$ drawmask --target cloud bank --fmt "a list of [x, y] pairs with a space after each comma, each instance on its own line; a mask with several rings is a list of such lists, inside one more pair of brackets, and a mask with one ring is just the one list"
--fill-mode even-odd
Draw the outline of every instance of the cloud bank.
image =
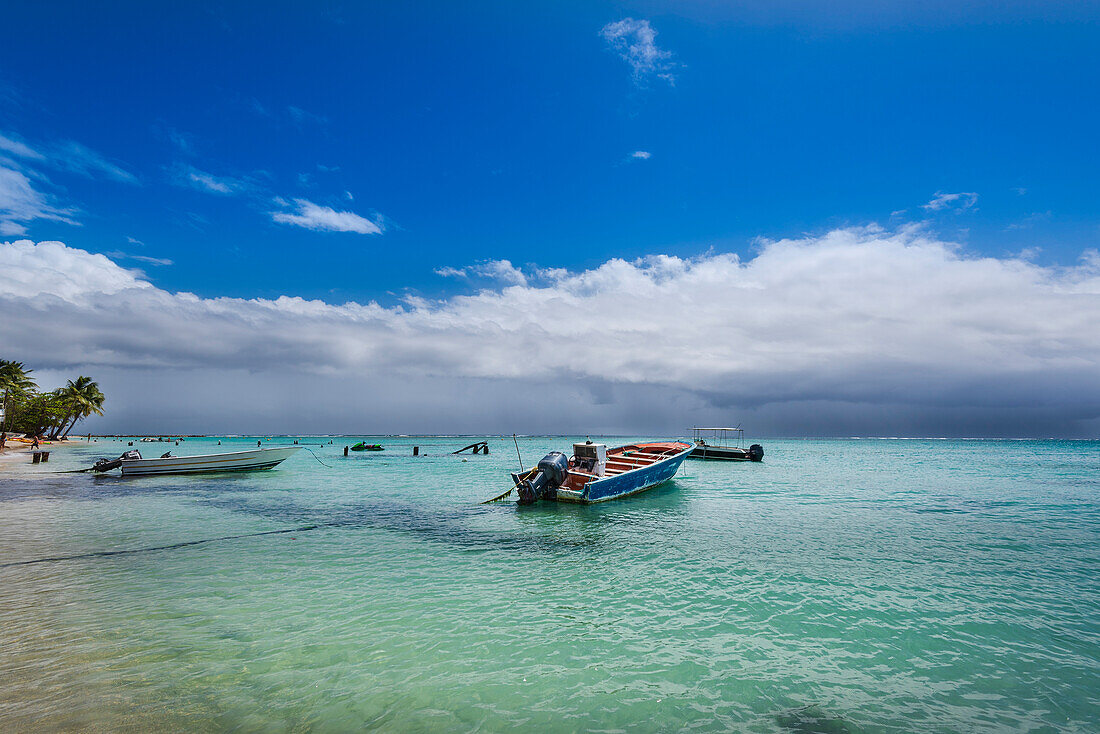
[[[905, 426], [939, 426], [938, 434], [1031, 435], [1034, 429], [1076, 435], [1100, 425], [1100, 256], [1090, 251], [1073, 267], [1045, 267], [1022, 259], [975, 257], [919, 228], [843, 228], [820, 236], [764, 242], [750, 261], [725, 252], [688, 259], [658, 255], [630, 262], [614, 258], [591, 270], [544, 269], [526, 274], [505, 261], [480, 266], [503, 277], [494, 287], [437, 301], [410, 297], [397, 306], [312, 301], [290, 296], [273, 299], [207, 298], [165, 291], [107, 258], [55, 242], [17, 241], [0, 245], [0, 342], [7, 357], [50, 369], [141, 373], [150, 384], [158, 374], [188, 375], [187, 382], [209, 384], [198, 376], [237, 376], [233, 394], [239, 401], [250, 383], [271, 404], [272, 385], [291, 385], [322, 423], [357, 400], [385, 399], [394, 414], [432, 394], [435, 424], [388, 430], [458, 430], [460, 412], [487, 421], [470, 430], [639, 430], [643, 427], [679, 430], [700, 418], [753, 415], [772, 432], [859, 433], [905, 432]], [[174, 389], [171, 398], [157, 392], [154, 403], [182, 408], [190, 399]], [[222, 430], [219, 404], [212, 404], [203, 430]], [[550, 424], [522, 425], [524, 416], [540, 416]], [[359, 390], [333, 392], [332, 385], [360, 385]]]

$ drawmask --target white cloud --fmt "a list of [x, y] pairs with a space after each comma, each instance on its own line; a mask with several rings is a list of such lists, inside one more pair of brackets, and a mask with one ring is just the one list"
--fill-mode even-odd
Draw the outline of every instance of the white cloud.
[[118, 181], [133, 184], [139, 184], [137, 177], [81, 143], [69, 139], [33, 147], [15, 135], [9, 133], [0, 135], [0, 149], [25, 160], [78, 174], [90, 178], [94, 178], [100, 175]]
[[233, 195], [244, 191], [249, 188], [247, 183], [242, 180], [226, 176], [217, 176], [187, 164], [178, 163], [170, 170], [173, 181], [180, 185], [219, 195]]
[[970, 192], [950, 193], [937, 192], [931, 201], [921, 206], [924, 209], [930, 211], [939, 211], [948, 208], [955, 208], [960, 211], [963, 211], [971, 208], [976, 204], [978, 197], [977, 193]]
[[101, 175], [116, 181], [133, 184], [139, 184], [137, 177], [85, 146], [74, 141], [64, 141], [53, 146], [50, 157], [51, 161], [57, 166], [89, 178], [94, 178]]
[[474, 271], [481, 276], [493, 279], [505, 285], [519, 285], [524, 287], [527, 283], [527, 279], [522, 270], [516, 267], [507, 259], [501, 260], [490, 260], [475, 266]]
[[297, 213], [281, 212], [270, 212], [274, 222], [294, 225], [314, 230], [327, 231], [352, 232], [362, 234], [381, 234], [382, 228], [374, 222], [350, 211], [339, 211], [319, 205], [304, 199], [295, 199], [294, 202], [297, 207]]
[[25, 143], [13, 136], [0, 134], [0, 149], [19, 157], [37, 160], [44, 160], [45, 156], [33, 149]]
[[51, 203], [51, 197], [37, 190], [28, 177], [21, 171], [0, 165], [0, 235], [7, 236], [22, 235], [26, 230], [25, 225], [35, 220], [42, 219], [62, 222], [73, 225], [79, 224], [72, 218], [73, 210], [58, 207]]
[[643, 86], [650, 76], [655, 76], [673, 85], [676, 79], [672, 72], [676, 65], [671, 61], [672, 54], [658, 47], [655, 42], [656, 32], [650, 25], [648, 20], [637, 20], [630, 17], [616, 22], [609, 23], [601, 29], [600, 35], [617, 54], [630, 65], [635, 83]]
[[1052, 211], [1048, 210], [1044, 212], [1034, 212], [1028, 216], [1016, 222], [1010, 223], [1005, 227], [1006, 231], [1028, 229], [1042, 222], [1049, 221], [1052, 215]]
[[512, 265], [511, 261], [506, 260], [488, 260], [462, 268], [447, 266], [437, 268], [433, 271], [442, 277], [457, 278], [468, 278], [473, 275], [489, 279], [506, 286], [515, 285], [526, 285], [528, 281], [522, 270]]
[[[436, 301], [410, 297], [401, 306], [313, 301], [287, 296], [274, 299], [205, 298], [162, 290], [104, 257], [54, 243], [17, 242], [0, 246], [0, 283], [0, 343], [20, 360], [48, 367], [202, 370], [207, 374], [244, 370], [294, 375], [316, 373], [338, 381], [367, 373], [387, 384], [489, 380], [513, 397], [518, 415], [543, 410], [598, 420], [591, 400], [560, 406], [556, 397], [591, 388], [600, 394], [650, 395], [648, 411], [678, 420], [673, 394], [712, 410], [768, 405], [779, 415], [786, 405], [812, 405], [816, 421], [857, 408], [873, 415], [932, 410], [942, 421], [963, 409], [985, 416], [986, 426], [1024, 420], [1055, 417], [1063, 429], [1100, 416], [1100, 257], [1088, 252], [1076, 267], [1045, 267], [1020, 258], [967, 257], [957, 246], [910, 227], [895, 231], [844, 228], [818, 237], [764, 242], [752, 261], [721, 253], [690, 259], [659, 255], [632, 262], [614, 259], [585, 271], [543, 270], [545, 280], [533, 286], [506, 260], [471, 267], [502, 275], [502, 287]], [[942, 436], [962, 429], [944, 424]]]
[[307, 123], [322, 125], [327, 124], [328, 120], [325, 116], [316, 114], [295, 106], [288, 106], [287, 111], [291, 119], [295, 124], [300, 125]]
[[112, 251], [105, 254], [109, 257], [116, 260], [123, 259], [132, 260], [156, 266], [166, 266], [174, 264], [172, 260], [167, 258], [161, 258], [143, 255], [130, 254], [119, 251]]
[[139, 184], [136, 177], [85, 146], [74, 141], [65, 141], [33, 146], [12, 133], [0, 134], [0, 150], [12, 157], [0, 156], [0, 236], [13, 236], [25, 233], [27, 225], [36, 220], [45, 219], [73, 225], [79, 224], [74, 218], [75, 208], [54, 203], [55, 197], [38, 189], [44, 184], [49, 187], [50, 181], [40, 169], [44, 167], [74, 173], [91, 178], [102, 176], [125, 183]]
[[167, 131], [167, 135], [172, 144], [176, 146], [181, 153], [188, 154], [194, 153], [194, 144], [191, 136], [187, 134], [177, 130], [169, 128]]
[[35, 244], [27, 239], [0, 244], [0, 270], [6, 274], [0, 282], [0, 297], [31, 301], [43, 298], [75, 305], [91, 306], [98, 298], [113, 296], [122, 292], [152, 291], [152, 286], [131, 272], [121, 268], [105, 256], [70, 247], [60, 242], [46, 241]]
[[651, 153], [647, 151], [637, 150], [639, 151], [634, 151], [631, 155], [632, 158], [638, 159], [647, 160], [651, 158]]

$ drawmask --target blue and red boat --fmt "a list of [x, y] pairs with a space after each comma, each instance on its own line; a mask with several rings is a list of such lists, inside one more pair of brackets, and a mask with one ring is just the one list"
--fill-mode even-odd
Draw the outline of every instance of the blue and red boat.
[[609, 449], [605, 445], [588, 442], [574, 444], [574, 456], [568, 457], [562, 452], [551, 452], [532, 469], [525, 472], [512, 474], [521, 504], [528, 504], [541, 500], [589, 504], [629, 496], [649, 489], [672, 479], [693, 448], [691, 444], [683, 441], [667, 441], [632, 444]]

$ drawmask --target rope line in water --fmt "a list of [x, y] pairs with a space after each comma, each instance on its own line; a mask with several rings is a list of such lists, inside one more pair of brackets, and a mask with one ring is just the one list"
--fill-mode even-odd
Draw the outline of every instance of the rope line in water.
[[322, 465], [328, 468], [336, 468], [332, 466], [325, 463], [308, 447], [302, 446]]
[[183, 548], [227, 540], [309, 531], [326, 527], [323, 523], [293, 528], [219, 537], [185, 542], [162, 546], [110, 551], [98, 551], [75, 555], [44, 558], [22, 561], [4, 563], [0, 564], [0, 568], [13, 567], [55, 562], [135, 554]]
[[[491, 504], [504, 499], [520, 486], [520, 483], [516, 483], [512, 488], [501, 494], [491, 499], [480, 502], [481, 505]], [[535, 467], [519, 474], [520, 480], [521, 482], [531, 477], [537, 469], [537, 467]]]

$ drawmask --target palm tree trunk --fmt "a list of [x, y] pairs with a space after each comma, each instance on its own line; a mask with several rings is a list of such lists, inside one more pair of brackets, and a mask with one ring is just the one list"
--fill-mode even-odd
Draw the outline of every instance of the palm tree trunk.
[[74, 414], [72, 421], [62, 435], [62, 438], [66, 438], [74, 427], [81, 417], [79, 410], [78, 412]]
[[69, 412], [57, 420], [57, 421], [53, 426], [48, 440], [57, 440], [60, 435], [63, 428], [68, 424], [70, 417], [73, 413]]

